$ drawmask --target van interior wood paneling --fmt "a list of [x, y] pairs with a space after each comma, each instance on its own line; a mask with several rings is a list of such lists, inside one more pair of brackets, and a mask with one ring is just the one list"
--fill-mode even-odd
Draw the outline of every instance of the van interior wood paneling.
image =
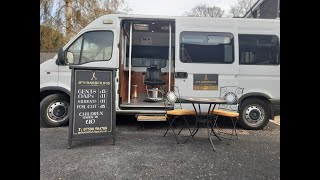
[[124, 71], [123, 68], [124, 70], [124, 66], [122, 63], [120, 66], [120, 93], [121, 103], [123, 103], [127, 101], [128, 97], [128, 71]]

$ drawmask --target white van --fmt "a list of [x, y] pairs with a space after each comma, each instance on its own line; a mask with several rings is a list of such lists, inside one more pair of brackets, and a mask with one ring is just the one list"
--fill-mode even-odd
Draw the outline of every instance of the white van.
[[[65, 55], [57, 56], [40, 64], [40, 111], [42, 121], [49, 126], [60, 126], [68, 123], [68, 111], [70, 95], [71, 77], [71, 71], [68, 65], [77, 65], [90, 67], [107, 67], [116, 69], [116, 113], [148, 115], [165, 113], [164, 104], [156, 101], [160, 98], [155, 92], [157, 83], [153, 84], [145, 78], [146, 72], [153, 68], [161, 72], [161, 79], [166, 84], [178, 86], [180, 91], [180, 96], [211, 97], [219, 97], [219, 87], [231, 85], [244, 88], [244, 92], [240, 99], [240, 119], [239, 124], [245, 129], [261, 129], [276, 115], [280, 115], [280, 20], [272, 19], [216, 18], [188, 17], [176, 17], [110, 14], [98, 18], [83, 29], [64, 46], [59, 52]], [[202, 86], [196, 83], [198, 79], [208, 78], [216, 82], [210, 86]], [[184, 104], [186, 108], [192, 109], [192, 105]], [[66, 56], [65, 60], [57, 58]], [[155, 85], [152, 89], [149, 85]]]

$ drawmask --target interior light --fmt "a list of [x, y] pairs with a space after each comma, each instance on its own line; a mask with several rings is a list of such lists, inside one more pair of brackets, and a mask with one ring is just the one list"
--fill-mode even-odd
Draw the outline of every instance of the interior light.
[[134, 24], [134, 30], [147, 31], [149, 30], [149, 25], [147, 24]]

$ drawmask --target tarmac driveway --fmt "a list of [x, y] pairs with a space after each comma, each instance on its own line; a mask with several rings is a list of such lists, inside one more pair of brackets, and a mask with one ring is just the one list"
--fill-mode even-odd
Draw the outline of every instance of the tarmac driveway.
[[128, 120], [124, 123], [118, 123], [116, 134], [117, 138], [115, 147], [111, 145], [112, 140], [106, 140], [83, 142], [73, 142], [73, 149], [67, 149], [68, 133], [68, 127], [52, 128], [46, 128], [40, 127], [40, 178], [43, 179], [280, 179], [280, 127], [270, 122], [264, 130], [255, 131], [239, 130], [239, 140], [232, 140], [229, 146], [225, 138], [221, 142], [214, 138], [214, 143], [216, 148], [216, 152], [211, 150], [205, 129], [201, 129], [199, 133], [195, 136], [195, 140], [190, 140], [184, 144], [177, 144], [173, 136], [162, 137], [166, 126], [162, 123], [139, 123]]

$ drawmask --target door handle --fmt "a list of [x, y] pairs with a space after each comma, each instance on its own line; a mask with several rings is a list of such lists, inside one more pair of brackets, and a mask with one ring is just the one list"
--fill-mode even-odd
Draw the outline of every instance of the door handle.
[[184, 79], [188, 78], [188, 73], [186, 72], [175, 72], [175, 78], [179, 78]]

